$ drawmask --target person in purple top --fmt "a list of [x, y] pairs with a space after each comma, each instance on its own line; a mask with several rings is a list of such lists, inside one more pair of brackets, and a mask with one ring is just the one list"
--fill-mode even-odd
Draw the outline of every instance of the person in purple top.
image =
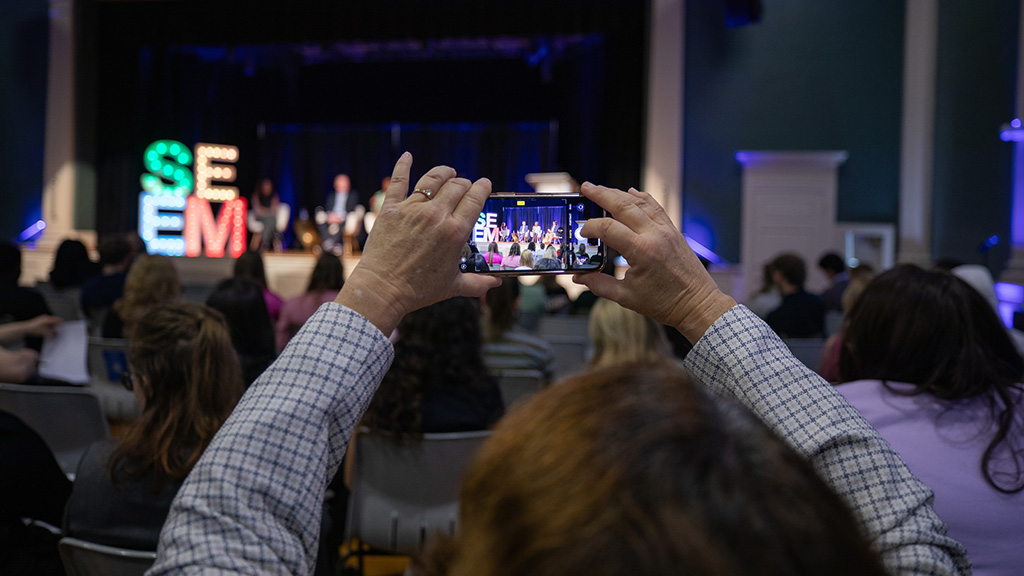
[[850, 310], [839, 358], [840, 391], [900, 454], [913, 473], [935, 493], [934, 509], [949, 526], [949, 535], [965, 545], [976, 576], [1019, 574], [1024, 564], [1024, 398], [1021, 383], [1024, 378], [1024, 363], [991, 307], [979, 293], [954, 275], [941, 271], [926, 271], [914, 266], [901, 266], [879, 276], [868, 287]]

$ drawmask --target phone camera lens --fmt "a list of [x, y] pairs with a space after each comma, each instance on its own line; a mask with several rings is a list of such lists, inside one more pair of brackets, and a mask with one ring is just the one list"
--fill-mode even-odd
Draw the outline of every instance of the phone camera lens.
[[464, 271], [465, 270], [467, 269], [467, 264], [464, 262], [460, 264], [460, 269]]
[[576, 206], [577, 211], [582, 212], [584, 208], [584, 206], [582, 203], [578, 203]]

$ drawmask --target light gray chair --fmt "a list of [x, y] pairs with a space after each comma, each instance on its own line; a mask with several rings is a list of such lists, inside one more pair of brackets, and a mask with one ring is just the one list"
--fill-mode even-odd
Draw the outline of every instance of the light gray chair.
[[516, 403], [525, 399], [539, 391], [544, 387], [545, 381], [543, 373], [537, 370], [513, 370], [502, 370], [495, 373], [506, 409]]
[[572, 336], [550, 335], [541, 332], [541, 336], [551, 345], [556, 361], [554, 378], [558, 379], [583, 369], [587, 360], [587, 354], [590, 344], [587, 336]]
[[120, 380], [121, 373], [128, 370], [128, 342], [123, 339], [108, 339], [96, 337], [88, 337], [88, 368], [90, 376], [90, 389], [99, 397], [104, 413], [109, 417], [124, 420], [134, 419], [140, 411], [133, 393], [124, 388]]
[[65, 386], [51, 386], [0, 384], [0, 408], [14, 414], [41, 436], [54, 455], [64, 473], [74, 473], [83, 453], [90, 444], [109, 437], [109, 429], [97, 396], [88, 389]]
[[841, 330], [844, 318], [842, 311], [830, 310], [825, 315], [825, 336], [827, 337], [837, 333]]
[[424, 434], [421, 442], [409, 442], [399, 445], [386, 435], [360, 431], [356, 436], [355, 458], [348, 510], [347, 540], [350, 544], [350, 556], [357, 556], [361, 574], [363, 545], [388, 553], [411, 554], [421, 552], [426, 539], [436, 532], [454, 535], [458, 526], [458, 490], [463, 473], [483, 442], [490, 436], [490, 431]]
[[570, 315], [560, 316], [550, 316], [546, 315], [541, 317], [540, 321], [539, 332], [545, 338], [554, 336], [575, 337], [584, 339], [588, 338], [589, 323], [589, 316], [583, 315], [574, 316]]
[[67, 288], [58, 290], [53, 285], [48, 282], [40, 282], [35, 285], [36, 290], [42, 294], [53, 315], [55, 315], [67, 321], [72, 321], [81, 320], [85, 318], [80, 305], [80, 288]]
[[58, 545], [63, 565], [68, 576], [143, 576], [146, 570], [152, 566], [156, 558], [156, 552], [132, 550], [97, 544], [69, 537], [60, 539]]
[[816, 371], [819, 366], [821, 357], [826, 341], [824, 338], [791, 338], [783, 340], [795, 357], [802, 363], [809, 368]]

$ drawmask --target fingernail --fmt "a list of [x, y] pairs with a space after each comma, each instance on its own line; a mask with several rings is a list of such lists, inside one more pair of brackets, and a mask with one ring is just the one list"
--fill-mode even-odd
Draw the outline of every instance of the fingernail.
[[401, 159], [406, 159], [411, 158], [411, 154], [409, 151], [405, 151], [400, 158]]
[[630, 192], [634, 193], [638, 193], [639, 191], [634, 187], [630, 187], [629, 190]]

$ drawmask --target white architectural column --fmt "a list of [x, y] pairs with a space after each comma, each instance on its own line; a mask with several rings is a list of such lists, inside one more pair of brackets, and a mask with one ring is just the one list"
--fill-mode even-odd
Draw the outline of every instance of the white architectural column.
[[938, 0], [906, 0], [900, 173], [899, 204], [899, 242], [898, 261], [931, 267], [931, 233], [934, 151], [934, 118], [937, 62], [938, 14]]
[[824, 276], [816, 266], [818, 259], [827, 251], [842, 252], [836, 221], [838, 177], [837, 169], [847, 158], [846, 151], [738, 151], [735, 158], [742, 166], [742, 221], [741, 263], [743, 278], [734, 295], [742, 299], [757, 287], [762, 275], [763, 265], [780, 253], [789, 252], [801, 256], [807, 264], [807, 289], [820, 292], [826, 285]]
[[643, 176], [640, 188], [651, 195], [661, 204], [678, 227], [682, 221], [683, 100], [684, 32], [685, 0], [651, 0], [647, 95], [646, 138], [645, 144]]
[[42, 211], [47, 227], [41, 244], [55, 243], [70, 235], [74, 229], [75, 197], [75, 110], [74, 0], [49, 0], [49, 44], [45, 132]]

